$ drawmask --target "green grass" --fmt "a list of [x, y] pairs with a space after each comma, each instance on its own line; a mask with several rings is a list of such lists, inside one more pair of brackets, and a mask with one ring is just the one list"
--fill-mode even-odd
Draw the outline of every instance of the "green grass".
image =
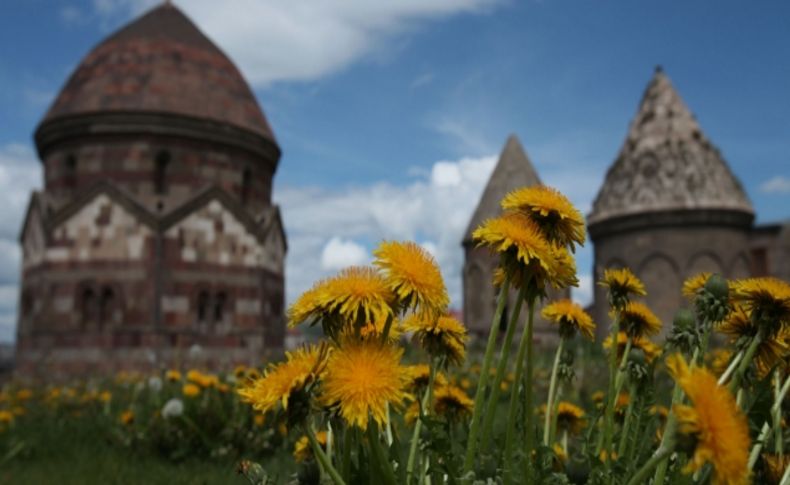
[[[152, 450], [128, 448], [114, 442], [104, 433], [80, 420], [74, 423], [46, 422], [36, 427], [30, 426], [21, 433], [17, 432], [12, 442], [8, 440], [9, 436], [0, 434], [0, 442], [6, 440], [0, 452], [0, 483], [41, 485], [52, 484], [64, 485], [151, 484], [186, 485], [208, 485], [212, 484], [241, 485], [248, 484], [247, 480], [236, 472], [238, 457], [233, 456], [197, 459], [191, 458], [178, 462], [173, 462], [156, 455]], [[249, 457], [260, 461], [272, 475], [279, 474], [281, 479], [292, 474], [290, 457], [284, 451], [268, 457]]]

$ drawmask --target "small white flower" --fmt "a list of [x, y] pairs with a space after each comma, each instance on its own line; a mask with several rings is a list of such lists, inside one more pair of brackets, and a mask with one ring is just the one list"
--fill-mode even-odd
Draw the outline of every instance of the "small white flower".
[[172, 398], [166, 402], [162, 409], [161, 413], [164, 418], [168, 419], [172, 417], [176, 417], [182, 415], [184, 410], [184, 405], [182, 400], [178, 398]]
[[153, 376], [148, 379], [148, 388], [157, 393], [162, 389], [162, 379], [157, 376]]

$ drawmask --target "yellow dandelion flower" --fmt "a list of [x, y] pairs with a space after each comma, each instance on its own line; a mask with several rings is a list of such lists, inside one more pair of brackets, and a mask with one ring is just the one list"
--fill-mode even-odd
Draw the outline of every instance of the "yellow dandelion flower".
[[317, 321], [321, 318], [323, 311], [321, 300], [320, 298], [323, 287], [327, 284], [325, 279], [314, 284], [312, 288], [303, 293], [289, 308], [287, 312], [288, 320], [288, 327], [294, 327], [303, 322], [308, 322], [311, 324]]
[[253, 422], [256, 427], [262, 427], [265, 423], [265, 416], [264, 414], [256, 413], [253, 418]]
[[187, 397], [196, 397], [201, 393], [201, 389], [198, 385], [190, 383], [186, 383], [188, 384], [183, 385], [182, 390], [183, 395]]
[[[386, 325], [387, 319], [380, 319], [377, 321], [364, 324], [360, 329], [359, 334], [362, 339], [374, 338], [372, 339], [380, 338], [384, 331]], [[402, 330], [400, 320], [393, 317], [388, 334], [388, 340], [393, 343], [399, 341], [402, 335]], [[344, 337], [347, 338], [355, 334], [355, 329], [351, 328], [347, 328], [344, 332]]]
[[[783, 364], [790, 348], [790, 328], [785, 328], [764, 338], [759, 344], [753, 357], [757, 370], [762, 378], [777, 365]], [[731, 312], [719, 326], [717, 330], [729, 337], [731, 342], [735, 343], [741, 339], [754, 337], [758, 332], [758, 325], [751, 317], [750, 311], [740, 304], [735, 304]], [[725, 370], [729, 361], [723, 365]]]
[[585, 223], [582, 215], [565, 196], [555, 189], [538, 185], [514, 190], [506, 195], [500, 204], [504, 210], [516, 210], [524, 213], [537, 223], [547, 239], [555, 244], [570, 247], [573, 251], [575, 242], [582, 246], [585, 241]]
[[567, 430], [570, 434], [575, 435], [579, 434], [586, 425], [585, 413], [583, 409], [569, 402], [563, 401], [558, 403], [557, 410], [557, 428], [563, 430]]
[[98, 394], [98, 400], [103, 403], [107, 403], [111, 401], [112, 397], [112, 393], [109, 391], [103, 391]]
[[245, 377], [247, 372], [247, 366], [243, 364], [238, 364], [240, 365], [236, 365], [234, 369], [233, 374], [236, 379], [241, 379]]
[[404, 322], [403, 327], [406, 332], [413, 332], [415, 340], [432, 356], [444, 356], [448, 363], [459, 365], [463, 363], [466, 353], [466, 343], [468, 339], [467, 330], [461, 322], [447, 314], [437, 318], [433, 318], [417, 314], [411, 314]]
[[669, 412], [668, 408], [664, 406], [658, 405], [653, 405], [649, 411], [650, 415], [658, 417], [659, 422], [656, 428], [655, 434], [655, 438], [657, 442], [662, 441]]
[[713, 274], [709, 272], [701, 272], [686, 279], [682, 286], [682, 294], [689, 299], [692, 300], [696, 297], [699, 290], [703, 288], [710, 277]]
[[790, 463], [790, 455], [785, 454], [782, 458], [778, 455], [764, 453], [761, 456], [763, 461], [764, 467], [763, 466], [765, 476], [768, 480], [769, 483], [775, 484], [779, 484], [784, 473], [787, 467]]
[[555, 462], [553, 463], [555, 471], [562, 472], [564, 465], [568, 460], [567, 454], [563, 448], [558, 442], [553, 445], [553, 449], [555, 456]]
[[26, 401], [31, 399], [33, 395], [33, 392], [29, 389], [21, 389], [17, 391], [16, 395], [16, 399], [19, 401]]
[[121, 413], [119, 417], [119, 421], [124, 425], [130, 425], [134, 422], [135, 416], [134, 411], [128, 409]]
[[597, 391], [596, 391], [591, 394], [591, 398], [594, 403], [602, 403], [604, 399], [605, 395], [604, 391], [599, 390]]
[[385, 319], [393, 314], [392, 305], [395, 297], [383, 276], [372, 267], [350, 267], [343, 270], [337, 275], [319, 282], [299, 298], [289, 310], [289, 327], [305, 321], [322, 321], [326, 331], [333, 335], [349, 324], [353, 325]]
[[474, 401], [470, 399], [464, 390], [458, 387], [451, 385], [446, 385], [437, 388], [434, 394], [434, 408], [437, 414], [446, 418], [451, 421], [458, 421], [472, 414], [474, 407]]
[[699, 470], [709, 461], [715, 469], [713, 483], [733, 485], [749, 483], [748, 459], [750, 442], [748, 423], [731, 393], [724, 387], [718, 385], [716, 377], [704, 368], [689, 368], [684, 359], [677, 353], [666, 360], [670, 372], [689, 398], [691, 405], [675, 405], [674, 410], [678, 420], [678, 432], [689, 438], [693, 448], [689, 452], [691, 458], [685, 470], [687, 473]]
[[647, 295], [644, 285], [639, 278], [634, 275], [628, 268], [622, 268], [620, 269], [605, 269], [603, 278], [598, 284], [608, 288], [610, 302], [614, 304], [618, 308], [626, 303], [632, 295], [639, 296], [643, 296]]
[[203, 388], [215, 387], [219, 383], [217, 376], [210, 374], [205, 374], [197, 370], [190, 370], [186, 377], [188, 381], [193, 383]]
[[[660, 356], [662, 352], [660, 347], [644, 337], [635, 337], [631, 339], [632, 347], [632, 352], [636, 349], [641, 350], [645, 357], [646, 364], [651, 364], [656, 358]], [[622, 331], [618, 333], [617, 340], [617, 356], [618, 360], [621, 360], [629, 337]], [[607, 336], [603, 343], [603, 348], [609, 350], [612, 345], [611, 336]]]
[[611, 455], [611, 460], [615, 462], [618, 458], [618, 455], [616, 451], [612, 451], [610, 456], [608, 451], [604, 449], [599, 453], [599, 461], [604, 462], [608, 461], [608, 460]]
[[328, 349], [325, 345], [315, 345], [307, 347], [303, 347], [291, 352], [286, 352], [286, 361], [272, 365], [265, 371], [262, 377], [237, 390], [238, 395], [246, 402], [252, 405], [255, 410], [264, 413], [275, 410], [279, 403], [283, 409], [288, 409], [289, 401], [292, 394], [300, 390], [320, 376], [323, 371], [327, 355]]
[[557, 262], [549, 244], [542, 234], [539, 227], [528, 217], [520, 213], [508, 212], [498, 217], [487, 220], [473, 232], [473, 237], [479, 246], [488, 246], [494, 251], [504, 255], [506, 259], [505, 270], [511, 272], [523, 266], [532, 274], [536, 275], [538, 280], [542, 281], [553, 275]]
[[753, 315], [757, 316], [759, 321], [764, 321], [769, 327], [769, 335], [775, 333], [790, 324], [790, 283], [771, 277], [737, 280], [732, 285], [734, 291], [733, 299], [741, 304]]
[[564, 299], [553, 302], [544, 307], [541, 313], [543, 317], [552, 322], [559, 325], [560, 329], [560, 335], [569, 339], [577, 331], [589, 339], [594, 341], [594, 335], [595, 325], [589, 315], [583, 310], [581, 306], [568, 299]]
[[[299, 438], [295, 444], [293, 454], [295, 461], [300, 463], [313, 458], [313, 453], [312, 448], [306, 435], [304, 435]], [[325, 450], [327, 442], [327, 433], [324, 431], [320, 431], [314, 435], [321, 447]]]
[[[409, 385], [408, 387], [411, 392], [419, 395], [428, 386], [430, 379], [430, 367], [425, 364], [418, 364], [405, 367], [409, 380]], [[437, 371], [434, 380], [434, 386], [443, 386], [447, 385], [447, 380], [445, 376], [442, 372]]]
[[413, 242], [403, 242], [383, 241], [373, 253], [376, 258], [373, 264], [380, 268], [384, 271], [387, 283], [398, 298], [404, 308], [415, 308], [433, 315], [438, 315], [445, 311], [449, 303], [449, 297], [439, 268], [435, 260], [425, 249]]
[[387, 404], [398, 406], [407, 396], [405, 389], [408, 383], [408, 373], [406, 368], [400, 365], [403, 349], [369, 340], [367, 341], [347, 341], [330, 356], [323, 379], [323, 402], [328, 405], [338, 405], [342, 416], [347, 423], [366, 429], [370, 417], [380, 424], [385, 422]]
[[0, 410], [0, 424], [11, 424], [14, 420], [14, 414], [11, 412], [7, 410]]
[[627, 335], [633, 338], [640, 338], [649, 335], [657, 335], [661, 330], [661, 322], [657, 316], [644, 304], [640, 302], [628, 302], [620, 312], [620, 324]]
[[177, 382], [181, 380], [182, 379], [182, 375], [180, 371], [173, 369], [171, 369], [166, 372], [165, 377], [167, 381], [172, 382]]
[[615, 404], [615, 411], [620, 415], [622, 414], [630, 403], [631, 399], [629, 394], [625, 392], [621, 392], [617, 397]]

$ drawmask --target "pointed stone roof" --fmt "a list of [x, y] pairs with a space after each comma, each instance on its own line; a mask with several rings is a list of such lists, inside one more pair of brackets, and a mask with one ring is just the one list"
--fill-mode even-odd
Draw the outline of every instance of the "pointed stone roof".
[[500, 201], [508, 192], [521, 187], [541, 184], [539, 177], [516, 135], [511, 134], [507, 140], [492, 174], [489, 179], [479, 202], [474, 212], [464, 236], [463, 243], [470, 243], [475, 229], [487, 219], [498, 216], [501, 212]]
[[42, 126], [53, 120], [97, 113], [150, 113], [182, 116], [223, 123], [246, 130], [274, 142], [275, 137], [251, 89], [235, 65], [180, 9], [167, 2], [152, 9], [106, 38], [83, 58], [53, 103], [42, 122]]
[[645, 92], [636, 115], [631, 124], [625, 141], [615, 161], [609, 169], [604, 182], [594, 202], [587, 222], [592, 225], [607, 219], [648, 212], [686, 210], [728, 210], [753, 214], [753, 208], [740, 182], [732, 172], [718, 150], [704, 135], [697, 121], [677, 92], [662, 69], [658, 67]]

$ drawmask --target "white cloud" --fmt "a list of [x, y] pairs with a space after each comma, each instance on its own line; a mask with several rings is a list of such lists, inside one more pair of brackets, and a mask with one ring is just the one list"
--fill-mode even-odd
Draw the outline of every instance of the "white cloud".
[[577, 288], [572, 288], [572, 299], [576, 302], [583, 306], [586, 306], [592, 303], [593, 299], [593, 295], [594, 285], [591, 274], [587, 273], [578, 273], [579, 285]]
[[[281, 205], [289, 243], [286, 279], [288, 300], [292, 300], [311, 286], [314, 281], [330, 274], [324, 257], [330, 245], [334, 247], [332, 251], [341, 254], [356, 252], [356, 248], [366, 247], [362, 262], [370, 260], [370, 250], [382, 239], [414, 240], [433, 254], [441, 268], [455, 306], [460, 306], [461, 284], [461, 270], [463, 262], [461, 239], [496, 161], [495, 155], [486, 157], [437, 162], [429, 174], [416, 176], [416, 181], [403, 185], [384, 183], [341, 189], [282, 187], [275, 189], [275, 200]], [[445, 177], [446, 173], [453, 173], [452, 177]]]
[[764, 193], [771, 194], [773, 193], [786, 194], [790, 193], [790, 178], [782, 176], [776, 176], [766, 181], [760, 185], [760, 191]]
[[18, 286], [15, 284], [0, 285], [0, 342], [4, 342], [13, 341], [15, 336], [16, 322], [16, 313], [18, 294]]
[[[235, 0], [218, 3], [214, 0], [181, 0], [176, 3], [214, 40], [236, 61], [251, 83], [261, 86], [278, 81], [313, 80], [337, 71], [364, 57], [376, 52], [388, 38], [402, 33], [422, 22], [461, 13], [472, 13], [487, 9], [499, 0], [341, 0], [307, 1], [279, 0]], [[94, 9], [106, 23], [129, 18], [161, 2], [161, 0], [94, 0]]]
[[75, 25], [79, 24], [84, 23], [87, 19], [81, 9], [73, 5], [65, 5], [60, 10], [60, 17], [63, 22], [67, 25]]
[[332, 237], [324, 247], [321, 256], [321, 268], [324, 270], [339, 270], [351, 266], [364, 264], [368, 259], [368, 252], [365, 247], [351, 240], [346, 240], [336, 237]]
[[18, 270], [19, 258], [19, 249], [17, 240], [31, 191], [40, 186], [42, 178], [41, 171], [41, 164], [29, 146], [21, 144], [8, 144], [0, 147], [0, 218], [3, 222], [0, 226], [0, 283], [16, 279]]

